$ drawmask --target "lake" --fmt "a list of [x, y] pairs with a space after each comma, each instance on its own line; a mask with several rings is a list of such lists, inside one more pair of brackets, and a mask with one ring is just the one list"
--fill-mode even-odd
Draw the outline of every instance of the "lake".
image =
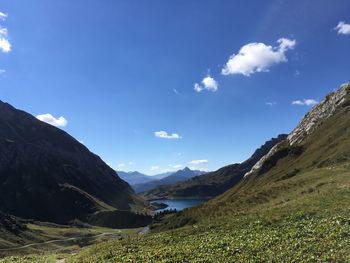
[[168, 207], [166, 208], [157, 210], [157, 212], [158, 212], [170, 209], [175, 209], [178, 211], [195, 206], [202, 204], [204, 202], [208, 201], [208, 199], [161, 199], [154, 201], [158, 203], [163, 203], [168, 205]]

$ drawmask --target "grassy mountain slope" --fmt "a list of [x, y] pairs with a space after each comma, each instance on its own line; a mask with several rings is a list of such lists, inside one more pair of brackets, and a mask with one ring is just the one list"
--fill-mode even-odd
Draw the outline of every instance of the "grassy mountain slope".
[[[6, 214], [0, 212], [0, 259], [7, 256], [16, 255], [26, 255], [35, 253], [39, 254], [44, 253], [49, 253], [49, 251], [59, 251], [67, 253], [95, 243], [112, 239], [117, 239], [130, 234], [134, 235], [143, 228], [131, 229], [115, 229], [84, 225], [70, 226], [44, 222], [39, 222], [31, 220], [25, 220]], [[34, 258], [38, 257], [26, 257], [19, 257], [19, 262], [27, 261], [24, 259], [28, 258], [27, 262], [38, 262]], [[47, 257], [39, 257], [42, 262], [48, 262], [48, 258], [54, 258], [51, 256]], [[13, 262], [11, 256], [7, 261]]]
[[[312, 133], [300, 137], [301, 141], [291, 144], [292, 134], [283, 142], [276, 146], [271, 155], [262, 163], [260, 167], [247, 174], [245, 179], [241, 184], [227, 192], [214, 201], [213, 203], [223, 204], [226, 203], [238, 207], [248, 205], [252, 210], [252, 204], [257, 203], [257, 205], [267, 204], [276, 202], [282, 196], [285, 200], [293, 198], [302, 198], [304, 192], [320, 192], [320, 189], [327, 189], [331, 191], [344, 190], [344, 194], [348, 192], [347, 183], [348, 179], [346, 175], [349, 167], [350, 155], [350, 86], [348, 85], [343, 88], [347, 93], [342, 101], [332, 113], [329, 118], [322, 118], [318, 120], [312, 119], [317, 127]], [[323, 107], [334, 94], [330, 94], [322, 104], [315, 107], [314, 112]]]
[[349, 209], [350, 193], [349, 164], [343, 164], [332, 170], [323, 168], [303, 173], [295, 177], [288, 179], [288, 184], [283, 189], [286, 195], [267, 187], [260, 192], [265, 193], [268, 188], [271, 200], [261, 200], [263, 195], [258, 193], [237, 209], [229, 203], [211, 202], [206, 206], [188, 210], [182, 213], [162, 219], [157, 231], [146, 236], [119, 241], [113, 241], [94, 245], [83, 250], [76, 255], [67, 257], [66, 262], [202, 262], [350, 262], [350, 213]]
[[40, 121], [28, 113], [18, 110], [6, 103], [0, 102], [0, 210], [20, 217], [59, 223], [66, 223], [77, 218], [86, 222], [95, 212], [104, 211], [125, 210], [130, 211], [145, 208], [145, 202], [135, 194], [128, 184], [115, 175], [115, 172], [96, 155], [92, 153], [84, 146], [64, 131]]
[[273, 138], [263, 144], [260, 148], [255, 151], [251, 157], [242, 163], [229, 165], [219, 169], [219, 170], [202, 175], [194, 177], [189, 180], [173, 185], [163, 185], [149, 191], [144, 195], [148, 198], [156, 197], [165, 198], [210, 198], [221, 194], [232, 187], [240, 181], [243, 177], [260, 159], [262, 157], [269, 152], [271, 148], [281, 141], [286, 138], [287, 135], [281, 134], [277, 138]]

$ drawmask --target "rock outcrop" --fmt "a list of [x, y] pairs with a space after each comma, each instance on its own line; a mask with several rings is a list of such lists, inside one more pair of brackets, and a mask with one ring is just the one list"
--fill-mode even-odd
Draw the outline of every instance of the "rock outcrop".
[[327, 95], [325, 98], [310, 111], [308, 112], [297, 127], [289, 134], [287, 139], [291, 145], [303, 142], [304, 138], [316, 130], [323, 121], [333, 115], [337, 109], [345, 100], [346, 95], [350, 93], [350, 83], [342, 85], [340, 89]]
[[276, 145], [264, 156], [260, 159], [244, 177], [249, 176], [259, 170], [266, 161], [276, 154], [281, 144], [287, 142], [291, 146], [302, 144], [305, 139], [311, 134], [327, 119], [334, 115], [339, 108], [346, 100], [347, 95], [350, 93], [350, 83], [346, 83], [341, 86], [338, 90], [327, 95], [320, 103], [315, 106], [307, 113], [299, 124], [288, 136], [285, 141], [283, 141]]

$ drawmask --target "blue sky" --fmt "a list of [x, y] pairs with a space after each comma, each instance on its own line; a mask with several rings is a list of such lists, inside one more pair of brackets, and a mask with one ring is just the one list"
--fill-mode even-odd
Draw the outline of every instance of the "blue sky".
[[271, 0], [219, 1], [213, 0], [179, 1], [90, 0], [24, 1], [0, 1], [0, 99], [54, 124], [59, 126], [79, 140], [113, 167], [120, 170], [138, 170], [150, 175], [187, 166], [210, 170], [214, 170], [224, 165], [245, 160], [262, 143], [280, 133], [289, 133], [314, 103], [345, 82], [350, 81], [350, 2], [346, 0], [329, 1], [323, 0], [305, 0], [295, 1]]

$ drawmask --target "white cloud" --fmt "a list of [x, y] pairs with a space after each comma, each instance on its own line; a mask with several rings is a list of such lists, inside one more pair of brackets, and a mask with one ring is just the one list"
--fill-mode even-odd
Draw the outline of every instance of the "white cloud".
[[319, 102], [313, 99], [305, 99], [303, 100], [296, 100], [292, 102], [292, 105], [308, 106], [312, 106], [317, 104]]
[[341, 21], [341, 22], [338, 23], [337, 27], [333, 28], [336, 30], [337, 30], [338, 34], [345, 35], [350, 35], [350, 24], [346, 24], [346, 23]]
[[194, 86], [194, 90], [198, 92], [200, 92], [204, 89], [203, 86], [199, 85], [201, 84], [195, 83]]
[[209, 169], [201, 167], [189, 166], [188, 168], [192, 170], [197, 170], [205, 172], [209, 172]]
[[67, 124], [68, 123], [66, 119], [62, 116], [58, 117], [60, 118], [55, 118], [55, 117], [48, 113], [46, 114], [37, 115], [36, 118], [51, 125], [58, 127], [65, 127]]
[[180, 139], [182, 138], [179, 134], [175, 133], [169, 134], [165, 131], [161, 131], [163, 130], [154, 132], [154, 135], [157, 137], [165, 139]]
[[[8, 32], [7, 28], [5, 28], [0, 25], [0, 49], [3, 53], [7, 53], [11, 51], [11, 45], [7, 37], [8, 36]], [[0, 20], [4, 21], [7, 17], [7, 14], [0, 12]]]
[[0, 36], [6, 37], [8, 35], [8, 31], [7, 28], [5, 28], [0, 25]]
[[151, 166], [150, 169], [152, 171], [159, 170], [159, 166]]
[[0, 49], [3, 53], [7, 53], [11, 51], [11, 45], [7, 39], [5, 38], [0, 38]]
[[7, 73], [6, 72], [6, 70], [2, 69], [0, 69], [0, 75], [3, 74]]
[[272, 102], [266, 102], [265, 104], [268, 106], [274, 106], [278, 103], [274, 101]]
[[130, 161], [129, 160], [128, 165], [135, 165], [136, 163], [132, 161]]
[[168, 166], [173, 168], [176, 169], [182, 168], [184, 166], [181, 164], [174, 165], [170, 164]]
[[203, 78], [201, 82], [202, 84], [195, 83], [194, 86], [194, 90], [198, 92], [200, 92], [204, 90], [212, 91], [213, 92], [217, 91], [218, 87], [218, 82], [213, 78], [209, 75], [208, 75], [204, 78]]
[[207, 164], [208, 162], [208, 160], [202, 159], [200, 160], [193, 160], [188, 163], [194, 165], [203, 164]]
[[119, 168], [124, 167], [125, 167], [125, 163], [119, 163], [118, 166]]
[[0, 20], [4, 21], [7, 17], [8, 15], [2, 12], [0, 12]]
[[285, 38], [280, 38], [277, 42], [279, 45], [275, 47], [261, 43], [256, 42], [247, 44], [242, 47], [237, 54], [233, 54], [229, 59], [223, 69], [221, 73], [224, 75], [241, 74], [245, 76], [249, 76], [257, 72], [268, 72], [271, 67], [280, 63], [288, 61], [285, 54], [287, 50], [293, 49], [296, 44], [296, 41]]

